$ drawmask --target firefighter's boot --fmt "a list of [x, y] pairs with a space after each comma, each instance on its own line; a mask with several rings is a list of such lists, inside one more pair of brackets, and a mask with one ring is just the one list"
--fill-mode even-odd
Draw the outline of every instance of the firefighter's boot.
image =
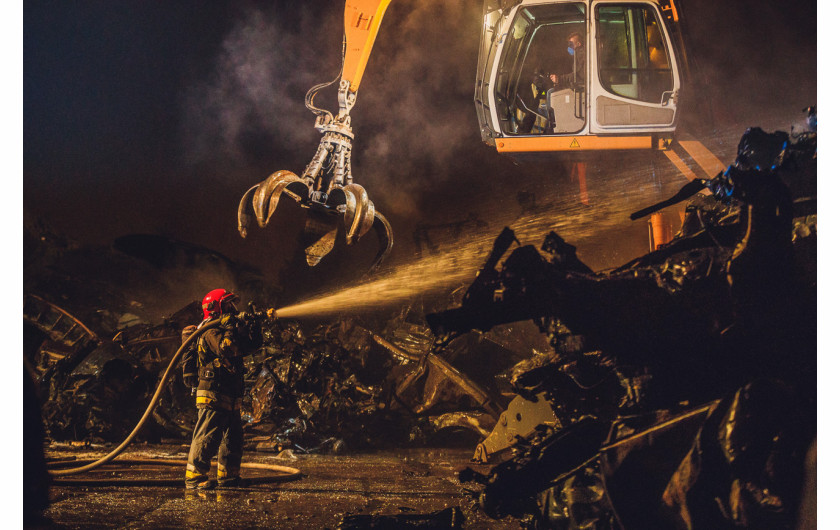
[[214, 485], [213, 481], [205, 474], [188, 470], [187, 469], [185, 479], [185, 487], [188, 489], [194, 489], [205, 490], [212, 489]]

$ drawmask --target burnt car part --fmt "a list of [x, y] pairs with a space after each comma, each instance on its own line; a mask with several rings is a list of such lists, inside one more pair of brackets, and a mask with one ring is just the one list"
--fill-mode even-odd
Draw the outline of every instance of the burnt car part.
[[[543, 443], [526, 450], [524, 454], [506, 461], [494, 467], [487, 478], [483, 480], [486, 485], [480, 497], [481, 507], [490, 516], [496, 518], [529, 512], [530, 498], [552, 485], [559, 475], [570, 473], [590, 460], [608, 433], [609, 426], [592, 418], [583, 418], [578, 422], [556, 431], [546, 431], [547, 435]], [[475, 476], [462, 472], [461, 481], [475, 481]]]
[[[533, 510], [533, 499], [537, 493], [562, 484], [570, 477], [587, 467], [594, 465], [618, 467], [625, 460], [632, 461], [627, 454], [628, 449], [639, 443], [648, 443], [660, 433], [669, 431], [676, 425], [687, 424], [690, 432], [682, 445], [690, 444], [694, 433], [715, 404], [707, 404], [665, 419], [656, 417], [654, 425], [637, 429], [625, 429], [631, 433], [624, 435], [619, 426], [624, 420], [606, 422], [589, 416], [563, 428], [544, 428], [531, 438], [531, 443], [518, 455], [494, 467], [486, 477], [468, 468], [460, 473], [461, 482], [476, 482], [484, 484], [485, 488], [480, 497], [482, 508], [493, 517], [499, 518], [509, 515], [520, 516]], [[671, 475], [666, 474], [665, 483]], [[609, 480], [601, 480], [608, 485]]]

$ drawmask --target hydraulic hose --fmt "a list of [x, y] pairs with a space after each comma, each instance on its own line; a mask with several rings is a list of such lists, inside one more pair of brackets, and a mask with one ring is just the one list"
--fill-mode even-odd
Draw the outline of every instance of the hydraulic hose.
[[48, 469], [49, 474], [54, 477], [73, 475], [86, 472], [97, 468], [109, 462], [124, 451], [133, 440], [157, 406], [165, 385], [169, 378], [174, 368], [178, 363], [185, 348], [206, 331], [218, 327], [221, 319], [214, 319], [207, 322], [188, 337], [174, 355], [162, 377], [160, 382], [145, 412], [135, 427], [122, 443], [108, 454], [101, 458], [88, 464], [78, 467], [66, 469]]

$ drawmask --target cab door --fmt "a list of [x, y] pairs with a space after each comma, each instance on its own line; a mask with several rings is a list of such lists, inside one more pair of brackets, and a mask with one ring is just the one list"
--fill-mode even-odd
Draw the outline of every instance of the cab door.
[[590, 92], [588, 98], [590, 131], [595, 134], [614, 133], [674, 132], [680, 80], [674, 48], [656, 4], [649, 2], [618, 2], [610, 0], [595, 0], [591, 5], [590, 19], [589, 48], [595, 54], [590, 56], [589, 81]]
[[582, 35], [586, 33], [587, 2], [583, 0], [522, 0], [520, 4], [498, 16], [492, 11], [485, 16], [485, 28], [480, 53], [476, 89], [476, 103], [480, 124], [496, 137], [508, 137], [551, 136], [557, 134], [586, 134], [586, 125], [584, 85], [574, 94], [553, 98], [564, 103], [564, 109], [554, 109], [550, 92], [552, 88], [551, 75], [573, 72], [574, 58], [567, 51], [567, 36], [576, 32]]

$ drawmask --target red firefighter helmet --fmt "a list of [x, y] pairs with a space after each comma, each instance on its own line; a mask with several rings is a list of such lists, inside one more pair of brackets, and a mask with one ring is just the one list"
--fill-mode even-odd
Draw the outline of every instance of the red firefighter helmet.
[[239, 297], [235, 294], [224, 289], [213, 289], [206, 294], [202, 301], [202, 307], [205, 319], [213, 317], [217, 317], [224, 313], [232, 313], [236, 312], [236, 308], [234, 304], [239, 301]]

